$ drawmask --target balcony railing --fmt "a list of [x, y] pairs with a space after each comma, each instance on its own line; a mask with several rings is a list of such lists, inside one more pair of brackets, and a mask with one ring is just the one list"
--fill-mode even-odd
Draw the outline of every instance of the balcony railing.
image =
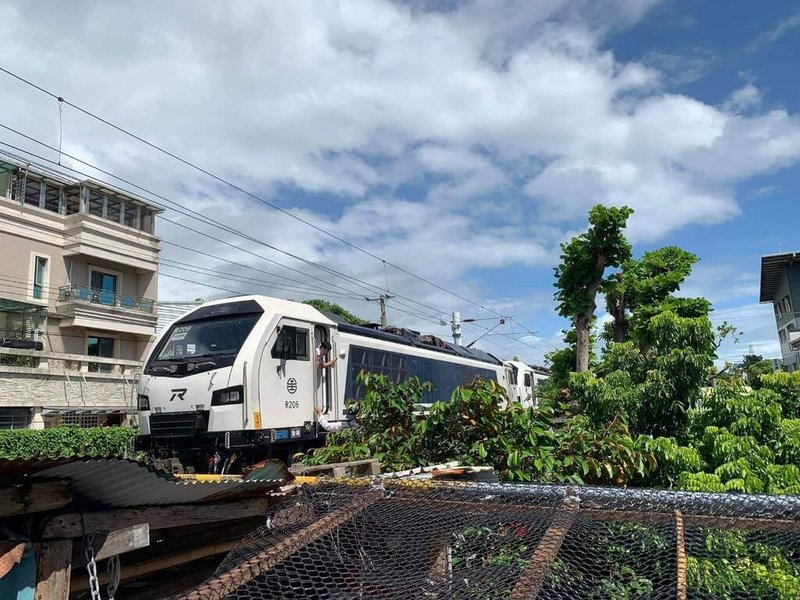
[[73, 285], [67, 285], [59, 288], [58, 302], [71, 302], [75, 301], [92, 303], [106, 306], [115, 307], [151, 314], [155, 314], [156, 302], [152, 299], [117, 293], [106, 290], [92, 288], [87, 286]]

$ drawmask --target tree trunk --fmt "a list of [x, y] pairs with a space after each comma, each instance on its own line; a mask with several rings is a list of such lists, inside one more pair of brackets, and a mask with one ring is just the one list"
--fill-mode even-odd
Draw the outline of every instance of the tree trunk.
[[624, 292], [615, 302], [609, 303], [608, 310], [613, 319], [613, 341], [619, 343], [625, 342], [628, 338], [628, 322], [626, 312], [626, 306]]
[[591, 316], [585, 314], [576, 317], [575, 324], [577, 336], [576, 359], [576, 372], [580, 373], [588, 371], [589, 365], [590, 341], [590, 336]]
[[590, 306], [584, 313], [577, 316], [575, 322], [577, 335], [576, 362], [576, 372], [580, 373], [588, 371], [589, 367], [590, 339], [590, 329], [593, 316], [596, 309], [595, 299], [601, 284], [606, 262], [606, 257], [604, 253], [598, 253], [596, 260], [596, 275], [594, 279], [587, 289], [587, 293], [590, 300]]

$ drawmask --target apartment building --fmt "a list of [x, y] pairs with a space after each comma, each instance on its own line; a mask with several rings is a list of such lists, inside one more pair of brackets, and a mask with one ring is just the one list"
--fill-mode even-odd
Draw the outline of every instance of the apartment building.
[[66, 423], [88, 425], [123, 423], [132, 413], [132, 385], [155, 331], [157, 320], [157, 289], [160, 242], [153, 229], [158, 207], [94, 180], [72, 180], [57, 172], [32, 166], [11, 156], [0, 157], [0, 347], [0, 428], [43, 427]]
[[773, 306], [783, 365], [786, 370], [791, 371], [800, 370], [800, 251], [762, 256], [761, 263], [760, 303], [770, 302]]

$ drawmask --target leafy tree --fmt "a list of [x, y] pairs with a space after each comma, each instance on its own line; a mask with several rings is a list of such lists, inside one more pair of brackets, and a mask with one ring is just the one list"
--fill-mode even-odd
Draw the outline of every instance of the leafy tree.
[[749, 386], [754, 389], [760, 389], [762, 386], [761, 376], [772, 373], [774, 369], [771, 361], [765, 359], [759, 355], [749, 354], [744, 356], [742, 361], [738, 367], [743, 374]]
[[780, 396], [784, 415], [787, 418], [795, 419], [800, 417], [800, 371], [788, 372], [780, 371], [776, 371], [768, 374], [761, 375], [760, 378], [763, 388], [771, 390]]
[[629, 259], [623, 262], [621, 270], [608, 278], [602, 287], [606, 300], [608, 312], [613, 318], [610, 340], [618, 343], [628, 341], [628, 312], [647, 306], [658, 306], [678, 289], [690, 272], [692, 267], [698, 260], [697, 256], [675, 246], [668, 246], [655, 251], [647, 252], [639, 259]]
[[576, 371], [580, 373], [589, 370], [590, 330], [596, 307], [596, 296], [603, 283], [606, 268], [619, 266], [630, 257], [631, 247], [623, 233], [628, 217], [634, 212], [628, 207], [608, 207], [598, 204], [591, 209], [589, 215], [589, 229], [561, 245], [561, 262], [555, 270], [557, 292], [555, 296], [558, 312], [561, 316], [572, 319], [576, 332]]
[[368, 322], [354, 315], [339, 305], [322, 299], [308, 299], [303, 301], [304, 304], [307, 304], [323, 312], [331, 313], [339, 316], [349, 323], [355, 325], [366, 325]]

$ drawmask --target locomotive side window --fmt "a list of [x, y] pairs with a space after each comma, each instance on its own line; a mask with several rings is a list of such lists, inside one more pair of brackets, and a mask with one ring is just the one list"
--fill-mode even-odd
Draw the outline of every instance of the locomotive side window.
[[305, 361], [310, 360], [309, 347], [309, 330], [286, 325], [281, 328], [276, 341], [271, 351], [271, 356], [275, 359]]
[[526, 387], [530, 387], [532, 386], [531, 375], [530, 373], [525, 373], [524, 376], [524, 386]]

